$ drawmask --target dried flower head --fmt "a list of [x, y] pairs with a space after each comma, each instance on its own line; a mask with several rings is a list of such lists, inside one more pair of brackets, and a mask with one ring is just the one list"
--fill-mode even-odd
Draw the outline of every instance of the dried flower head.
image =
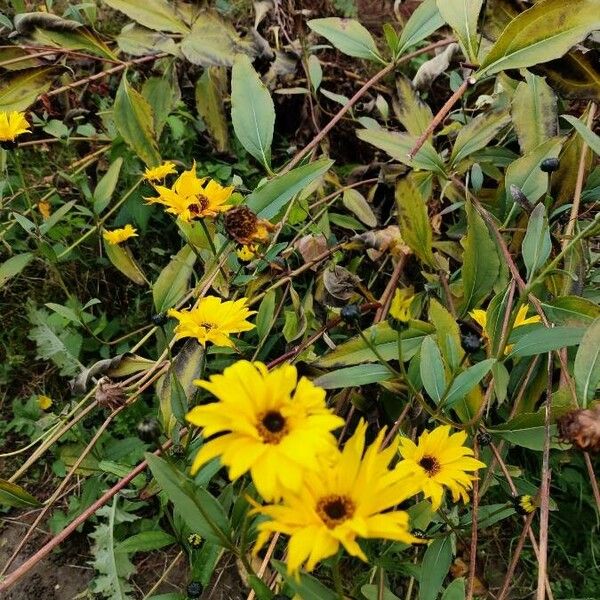
[[225, 215], [224, 222], [226, 231], [229, 236], [240, 244], [247, 245], [266, 242], [269, 238], [269, 232], [272, 232], [275, 228], [269, 221], [258, 218], [256, 214], [246, 206], [238, 206], [228, 211]]
[[583, 451], [600, 452], [600, 405], [597, 405], [590, 409], [577, 409], [571, 411], [559, 418], [557, 422], [558, 430], [561, 441], [570, 443], [577, 448]]

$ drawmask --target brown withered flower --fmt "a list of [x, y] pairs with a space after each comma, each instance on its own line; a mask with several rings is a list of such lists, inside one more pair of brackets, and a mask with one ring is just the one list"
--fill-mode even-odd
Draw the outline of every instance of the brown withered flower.
[[124, 404], [126, 399], [126, 395], [120, 383], [116, 383], [107, 377], [102, 377], [98, 382], [95, 394], [95, 398], [100, 406], [113, 410]]
[[559, 434], [561, 441], [570, 443], [577, 448], [583, 451], [596, 452], [600, 452], [600, 404], [590, 409], [576, 409], [569, 412], [558, 419], [557, 424]]
[[229, 210], [224, 216], [224, 223], [227, 234], [237, 242], [244, 245], [248, 245], [267, 242], [269, 238], [269, 233], [275, 230], [275, 226], [265, 219], [261, 219], [251, 210], [245, 206], [238, 206]]

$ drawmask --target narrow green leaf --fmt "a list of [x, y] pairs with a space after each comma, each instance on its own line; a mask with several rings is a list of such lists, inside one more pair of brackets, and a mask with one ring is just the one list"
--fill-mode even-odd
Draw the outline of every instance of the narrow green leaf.
[[[542, 451], [544, 446], [545, 431], [544, 416], [543, 412], [536, 413], [522, 413], [502, 425], [488, 429], [489, 432], [513, 444], [536, 451]], [[556, 426], [552, 425], [550, 431], [551, 437], [556, 437]], [[557, 444], [553, 442], [552, 446], [557, 447]]]
[[121, 157], [119, 157], [113, 161], [108, 169], [98, 183], [94, 191], [93, 197], [94, 205], [94, 212], [99, 215], [109, 204], [117, 184], [123, 160]]
[[396, 56], [401, 56], [407, 49], [425, 39], [435, 31], [444, 25], [444, 20], [439, 11], [436, 0], [423, 0], [418, 6], [404, 26], [397, 47]]
[[248, 196], [246, 202], [247, 206], [262, 218], [271, 219], [277, 215], [294, 196], [328, 171], [335, 161], [326, 158], [322, 158], [313, 162], [296, 168], [283, 175], [276, 176]]
[[483, 299], [491, 292], [499, 274], [500, 268], [500, 261], [495, 243], [492, 239], [485, 223], [472, 204], [468, 201], [466, 205], [467, 221], [467, 234], [463, 241], [464, 249], [462, 273], [464, 293], [461, 311], [464, 315], [472, 308], [478, 306]]
[[477, 61], [478, 40], [477, 25], [480, 12], [483, 4], [483, 0], [437, 0], [438, 9], [442, 17], [453, 30], [465, 55], [472, 63]]
[[446, 378], [444, 366], [440, 351], [435, 341], [431, 336], [426, 336], [422, 342], [420, 354], [420, 373], [423, 384], [427, 393], [436, 404], [439, 404], [444, 394], [446, 387]]
[[316, 33], [324, 37], [334, 45], [340, 51], [350, 56], [378, 61], [382, 61], [373, 38], [367, 29], [354, 19], [346, 19], [335, 17], [316, 19], [308, 21], [308, 26]]
[[588, 128], [582, 121], [571, 115], [564, 114], [560, 116], [572, 125], [595, 154], [600, 155], [600, 136], [599, 136]]
[[492, 358], [481, 361], [471, 366], [456, 377], [453, 381], [443, 402], [444, 407], [449, 408], [465, 397], [489, 372], [496, 360]]
[[446, 588], [442, 597], [442, 600], [465, 600], [465, 581], [462, 577], [456, 579]]
[[188, 289], [189, 281], [196, 259], [196, 255], [189, 245], [185, 245], [162, 270], [152, 287], [152, 293], [155, 310], [159, 313], [175, 305], [185, 294]]
[[13, 256], [0, 265], [0, 289], [4, 286], [8, 280], [17, 275], [33, 260], [34, 256], [32, 253], [27, 252]]
[[273, 101], [267, 89], [254, 69], [248, 56], [240, 54], [234, 58], [232, 71], [231, 114], [235, 134], [242, 145], [248, 152], [268, 169], [270, 165], [275, 116]]
[[452, 544], [450, 536], [443, 537], [434, 539], [425, 552], [421, 566], [421, 575], [419, 579], [419, 600], [436, 600], [441, 589], [444, 580], [449, 570], [452, 559]]
[[337, 389], [365, 385], [373, 383], [377, 383], [388, 380], [392, 377], [391, 371], [379, 363], [373, 364], [359, 365], [335, 370], [320, 376], [313, 381], [314, 384], [324, 389]]
[[39, 96], [47, 91], [51, 84], [51, 74], [53, 70], [50, 66], [42, 68], [37, 68], [21, 71], [12, 76], [7, 76], [3, 75], [2, 85], [0, 89], [0, 111], [23, 111], [36, 101]]
[[271, 289], [265, 296], [261, 302], [257, 314], [255, 324], [256, 322], [256, 330], [259, 340], [262, 341], [268, 334], [273, 324], [273, 320], [275, 309], [276, 291]]
[[338, 595], [324, 585], [317, 579], [305, 573], [300, 573], [297, 578], [288, 574], [286, 565], [282, 562], [277, 560], [272, 560], [271, 563], [280, 575], [285, 579], [286, 583], [293, 591], [297, 596], [303, 600], [338, 600]]
[[522, 246], [522, 253], [527, 272], [527, 279], [529, 282], [539, 268], [543, 266], [550, 255], [552, 248], [550, 233], [546, 211], [543, 203], [538, 203], [532, 212], [529, 219], [526, 233], [523, 239]]
[[600, 317], [594, 321], [594, 322], [586, 331], [583, 337], [575, 358], [574, 369], [574, 376], [577, 393], [581, 406], [586, 407], [593, 398], [600, 383]]
[[423, 102], [409, 79], [404, 76], [400, 75], [396, 78], [397, 101], [393, 105], [394, 111], [400, 122], [411, 136], [419, 136], [426, 130], [433, 118], [432, 112], [429, 106]]
[[342, 199], [342, 202], [346, 209], [353, 213], [359, 220], [370, 227], [377, 227], [377, 219], [370, 205], [361, 193], [356, 190], [351, 188], [344, 191]]
[[508, 69], [522, 68], [550, 61], [563, 55], [573, 46], [587, 37], [591, 32], [600, 28], [600, 0], [541, 0], [527, 10], [521, 13], [509, 23], [483, 60], [480, 68], [476, 74], [478, 78]]
[[115, 552], [133, 553], [138, 552], [147, 552], [159, 549], [175, 543], [176, 539], [171, 535], [161, 530], [147, 530], [131, 536], [115, 546]]
[[133, 256], [129, 248], [121, 245], [112, 245], [104, 241], [104, 249], [107, 257], [116, 268], [133, 282], [139, 285], [145, 285], [147, 281], [139, 265]]
[[18, 485], [2, 479], [0, 479], [0, 506], [19, 508], [36, 508], [42, 505], [41, 503], [24, 489]]
[[212, 67], [205, 70], [203, 74], [197, 81], [195, 91], [196, 106], [209, 132], [215, 143], [215, 147], [219, 152], [223, 152], [227, 150], [229, 146], [228, 131], [228, 125], [224, 107], [225, 88], [223, 79], [225, 74], [225, 69], [217, 67]]
[[535, 328], [535, 330], [525, 334], [517, 340], [511, 353], [511, 356], [526, 357], [545, 353], [574, 345], [578, 345], [581, 341], [586, 330], [582, 328], [561, 326], [552, 328], [541, 327]]

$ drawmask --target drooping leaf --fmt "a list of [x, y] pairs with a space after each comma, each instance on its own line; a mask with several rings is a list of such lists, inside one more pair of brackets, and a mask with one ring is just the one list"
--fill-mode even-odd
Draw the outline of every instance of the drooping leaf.
[[551, 88], [546, 82], [544, 78], [533, 75], [526, 70], [525, 75], [525, 82], [520, 82], [512, 99], [511, 114], [513, 122], [519, 141], [521, 152], [525, 154], [532, 151], [541, 144], [557, 134], [557, 99]]
[[571, 0], [567, 2], [560, 0], [541, 0], [512, 20], [486, 55], [475, 77], [490, 75], [506, 69], [522, 68], [556, 59], [564, 54], [593, 31], [600, 28], [600, 0]]
[[432, 252], [432, 240], [433, 234], [427, 211], [427, 203], [411, 176], [400, 179], [397, 184], [395, 196], [398, 209], [401, 235], [403, 240], [424, 263], [435, 269], [436, 262]]
[[159, 313], [175, 305], [184, 295], [188, 288], [190, 277], [193, 271], [193, 266], [196, 260], [196, 255], [189, 245], [185, 245], [173, 258], [165, 268], [161, 272], [152, 287], [152, 292], [155, 310]]
[[525, 236], [522, 245], [522, 252], [523, 258], [527, 271], [527, 280], [529, 281], [540, 267], [543, 266], [550, 255], [552, 248], [550, 233], [546, 211], [543, 203], [538, 203], [532, 212], [529, 219]]
[[423, 0], [418, 6], [404, 26], [397, 44], [396, 56], [400, 56], [405, 53], [407, 49], [425, 39], [435, 31], [444, 25], [444, 20], [439, 11], [436, 0]]
[[168, 2], [167, 0], [103, 0], [108, 6], [125, 14], [139, 24], [154, 30], [185, 34], [190, 30], [184, 22], [178, 13], [175, 3]]
[[239, 36], [231, 24], [221, 18], [217, 13], [203, 11], [193, 23], [191, 31], [184, 37], [181, 43], [181, 51], [190, 62], [204, 67], [219, 66], [233, 66], [235, 57], [239, 54], [254, 56], [255, 50], [253, 45]]
[[0, 265], [0, 289], [5, 285], [8, 280], [17, 275], [32, 261], [34, 257], [33, 253], [27, 252], [13, 256]]
[[221, 152], [225, 152], [229, 146], [228, 125], [225, 113], [224, 102], [226, 84], [224, 79], [225, 75], [225, 69], [218, 67], [211, 67], [206, 69], [201, 77], [197, 80], [195, 91], [196, 106], [215, 144], [217, 151]]
[[472, 308], [478, 306], [483, 299], [491, 292], [500, 272], [500, 261], [497, 248], [484, 221], [472, 204], [469, 201], [466, 205], [467, 223], [467, 234], [463, 242], [464, 248], [462, 272], [464, 293], [461, 309], [462, 314], [466, 314]]
[[419, 136], [425, 131], [433, 119], [433, 115], [431, 109], [426, 103], [422, 101], [409, 79], [401, 75], [396, 79], [397, 100], [393, 105], [395, 113], [399, 120], [411, 136]]
[[441, 589], [444, 580], [449, 570], [452, 559], [452, 544], [450, 536], [446, 536], [434, 539], [425, 552], [421, 566], [421, 575], [419, 579], [419, 600], [436, 600]]
[[42, 504], [33, 496], [19, 485], [0, 478], [0, 506], [6, 507], [23, 508], [37, 508]]
[[54, 69], [51, 67], [44, 67], [20, 71], [13, 76], [5, 77], [0, 88], [0, 111], [23, 111], [36, 101], [39, 96], [47, 91], [51, 84], [50, 78]]
[[104, 249], [107, 257], [116, 268], [133, 282], [139, 285], [145, 285], [147, 282], [142, 270], [128, 247], [120, 245], [112, 245], [104, 241]]
[[600, 137], [588, 128], [582, 121], [571, 115], [561, 115], [561, 117], [569, 122], [592, 150], [596, 154], [600, 156]]
[[61, 48], [67, 48], [73, 50], [83, 50], [110, 60], [118, 60], [117, 57], [105, 43], [92, 32], [82, 27], [77, 30], [65, 31], [54, 31], [37, 28], [32, 39], [45, 46], [55, 46]]
[[440, 403], [446, 389], [446, 379], [444, 366], [440, 351], [435, 341], [431, 336], [426, 336], [422, 342], [420, 354], [420, 373], [423, 384], [427, 393], [436, 404]]
[[275, 116], [273, 101], [267, 89], [254, 69], [248, 56], [240, 54], [235, 57], [232, 71], [231, 114], [233, 126], [236, 136], [244, 148], [255, 158], [267, 168], [269, 168], [271, 157], [271, 146], [273, 135]]
[[478, 39], [477, 26], [479, 14], [484, 0], [437, 0], [438, 9], [442, 17], [453, 30], [457, 38], [466, 57], [473, 62], [477, 62], [478, 46]]
[[140, 158], [150, 167], [157, 166], [161, 161], [155, 134], [152, 110], [145, 98], [128, 84], [126, 74], [124, 74], [116, 94], [113, 110], [113, 115], [116, 127], [125, 141]]
[[373, 38], [367, 29], [354, 19], [346, 19], [335, 17], [316, 19], [308, 21], [308, 26], [316, 33], [324, 37], [329, 41], [339, 50], [345, 54], [355, 57], [378, 61], [382, 61]]
[[276, 176], [250, 194], [246, 200], [247, 206], [262, 218], [273, 219], [294, 196], [328, 171], [335, 162], [325, 157], [313, 162], [296, 168], [282, 175]]
[[578, 398], [581, 406], [585, 408], [592, 399], [600, 383], [600, 318], [597, 318], [593, 323], [586, 331], [582, 339], [576, 355], [573, 372]]

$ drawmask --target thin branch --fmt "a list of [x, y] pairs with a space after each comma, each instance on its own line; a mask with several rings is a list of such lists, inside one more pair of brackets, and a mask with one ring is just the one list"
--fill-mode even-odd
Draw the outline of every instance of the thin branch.
[[[471, 515], [472, 515], [471, 535], [470, 550], [469, 567], [467, 591], [466, 600], [472, 600], [474, 591], [476, 569], [478, 530], [479, 487], [479, 478], [475, 477], [473, 482], [472, 503]], [[473, 450], [475, 459], [479, 459], [479, 444], [475, 435]]]

